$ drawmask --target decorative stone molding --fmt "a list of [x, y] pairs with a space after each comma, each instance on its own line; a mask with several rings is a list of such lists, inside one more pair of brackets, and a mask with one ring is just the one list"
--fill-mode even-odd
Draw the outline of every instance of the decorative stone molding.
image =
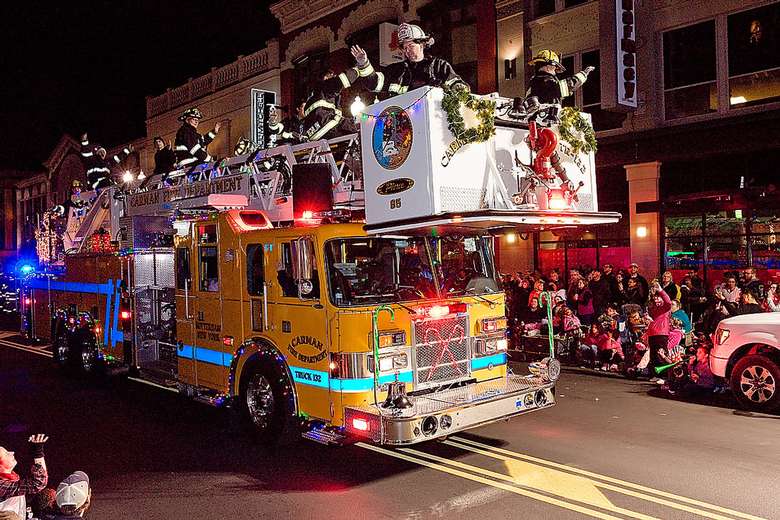
[[350, 35], [360, 30], [385, 21], [392, 20], [399, 22], [403, 19], [404, 14], [402, 0], [369, 0], [352, 11], [346, 16], [338, 30], [338, 41], [342, 42]]
[[272, 13], [279, 21], [281, 25], [281, 33], [286, 34], [303, 27], [345, 7], [356, 2], [358, 0], [282, 0], [271, 5], [270, 9]]
[[418, 10], [431, 2], [433, 0], [408, 0], [408, 8], [405, 15], [404, 20], [407, 21], [414, 21], [419, 20]]
[[189, 79], [186, 84], [168, 90], [162, 95], [146, 98], [147, 114], [147, 119], [163, 113], [173, 108], [186, 104], [210, 94], [220, 89], [279, 67], [279, 41], [274, 39], [268, 42], [266, 48], [246, 56], [239, 56], [236, 61], [219, 68], [213, 67], [209, 73], [194, 79]]
[[582, 49], [599, 46], [598, 2], [591, 2], [578, 7], [569, 9], [529, 22], [531, 33], [530, 46], [533, 54], [542, 49], [551, 48], [555, 50], [560, 54], [568, 54]]
[[496, 2], [496, 17], [498, 21], [519, 14], [523, 12], [523, 2], [520, 0], [500, 0]]
[[283, 69], [290, 67], [293, 60], [311, 51], [324, 48], [329, 50], [333, 47], [334, 39], [333, 31], [327, 26], [319, 25], [308, 29], [300, 33], [289, 43], [285, 52]]

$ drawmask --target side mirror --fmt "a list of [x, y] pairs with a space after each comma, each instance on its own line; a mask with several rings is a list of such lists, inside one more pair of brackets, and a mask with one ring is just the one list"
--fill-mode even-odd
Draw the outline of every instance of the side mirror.
[[314, 265], [315, 260], [313, 240], [309, 237], [301, 237], [291, 243], [291, 248], [293, 273], [293, 277], [299, 289], [300, 294], [303, 298], [308, 295], [313, 291]]

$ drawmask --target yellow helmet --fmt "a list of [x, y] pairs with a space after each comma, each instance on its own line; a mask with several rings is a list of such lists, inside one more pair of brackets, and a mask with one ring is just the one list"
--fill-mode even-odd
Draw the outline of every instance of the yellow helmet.
[[529, 63], [529, 65], [551, 65], [555, 66], [557, 74], [563, 72], [567, 69], [561, 64], [558, 53], [548, 49], [544, 49], [539, 51], [533, 59]]

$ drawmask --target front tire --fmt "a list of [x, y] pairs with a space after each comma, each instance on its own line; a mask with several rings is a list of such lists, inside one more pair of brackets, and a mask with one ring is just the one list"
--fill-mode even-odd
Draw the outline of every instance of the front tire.
[[289, 414], [288, 401], [280, 382], [280, 375], [272, 368], [264, 364], [259, 364], [251, 368], [242, 382], [240, 396], [242, 412], [246, 423], [252, 433], [264, 442], [277, 443], [285, 437]]
[[53, 343], [53, 358], [57, 366], [62, 370], [66, 370], [68, 366], [70, 353], [69, 343], [67, 335], [62, 331], [58, 331], [58, 332]]
[[730, 378], [730, 384], [732, 391], [740, 406], [746, 409], [759, 412], [770, 412], [780, 407], [780, 367], [770, 359], [761, 355], [750, 355], [743, 358], [734, 366]]

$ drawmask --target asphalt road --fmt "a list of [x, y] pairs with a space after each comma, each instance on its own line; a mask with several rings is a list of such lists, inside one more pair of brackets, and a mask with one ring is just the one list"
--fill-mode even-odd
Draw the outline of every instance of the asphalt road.
[[647, 383], [574, 372], [564, 373], [558, 386], [559, 404], [555, 408], [453, 436], [448, 441], [395, 450], [361, 444], [337, 448], [302, 441], [289, 447], [273, 449], [258, 445], [242, 430], [232, 413], [192, 402], [172, 393], [120, 378], [87, 383], [63, 376], [56, 370], [45, 349], [20, 349], [8, 333], [0, 333], [0, 444], [16, 451], [23, 471], [29, 460], [22, 447], [29, 433], [48, 432], [47, 460], [53, 485], [73, 470], [85, 470], [92, 479], [94, 498], [88, 519], [120, 519], [394, 518], [535, 519], [602, 518], [779, 518], [780, 416], [737, 413], [726, 399], [717, 406], [669, 399]]

